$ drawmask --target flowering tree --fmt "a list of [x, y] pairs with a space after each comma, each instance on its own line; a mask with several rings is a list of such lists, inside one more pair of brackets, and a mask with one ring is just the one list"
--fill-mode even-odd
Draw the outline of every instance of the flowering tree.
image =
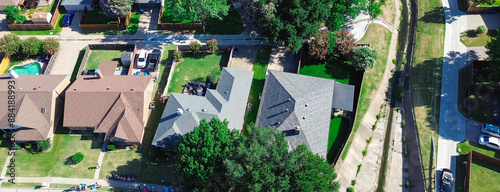
[[329, 37], [328, 35], [329, 31], [327, 30], [323, 30], [325, 31], [321, 31], [317, 32], [314, 38], [309, 44], [309, 54], [312, 56], [320, 59], [323, 60], [325, 59], [328, 51], [328, 47]]
[[341, 54], [345, 56], [348, 56], [351, 52], [357, 45], [352, 34], [350, 34], [350, 32], [346, 30], [342, 29], [342, 30], [336, 32], [336, 42], [338, 45], [338, 47], [337, 47]]
[[57, 40], [53, 38], [48, 38], [42, 41], [42, 53], [48, 54], [51, 55], [55, 54], [58, 50], [59, 48], [59, 44], [58, 40]]
[[17, 35], [13, 34], [5, 34], [0, 40], [0, 51], [6, 54], [7, 55], [13, 55], [19, 52], [21, 47], [22, 41]]
[[214, 51], [217, 51], [218, 50], [217, 41], [218, 40], [212, 39], [209, 40], [208, 39], [206, 44], [208, 48], [212, 54], [216, 52]]
[[201, 47], [200, 43], [197, 41], [191, 41], [189, 45], [190, 48], [195, 54], [200, 51]]

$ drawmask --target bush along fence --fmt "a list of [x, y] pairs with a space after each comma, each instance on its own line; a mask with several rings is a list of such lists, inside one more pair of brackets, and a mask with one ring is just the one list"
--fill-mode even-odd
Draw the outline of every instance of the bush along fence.
[[202, 24], [201, 22], [191, 23], [163, 23], [161, 22], [162, 16], [162, 14], [164, 10], [164, 8], [162, 7], [159, 13], [157, 30], [168, 30], [173, 29], [184, 30], [199, 29], [203, 28]]
[[59, 7], [61, 2], [61, 0], [59, 0], [57, 3], [56, 7], [57, 7], [52, 15], [52, 17], [50, 23], [44, 24], [25, 23], [21, 24], [7, 24], [8, 28], [11, 30], [20, 30], [24, 31], [39, 30], [53, 30], [55, 29], [57, 24], [58, 24], [58, 20], [60, 15]]

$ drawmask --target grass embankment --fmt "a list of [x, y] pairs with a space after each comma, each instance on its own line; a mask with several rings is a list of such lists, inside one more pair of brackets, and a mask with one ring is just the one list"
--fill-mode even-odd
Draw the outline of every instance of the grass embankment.
[[426, 181], [426, 186], [427, 190], [432, 190], [434, 181], [434, 162], [431, 162], [431, 144], [432, 138], [438, 139], [439, 120], [440, 110], [441, 78], [443, 59], [444, 41], [445, 25], [444, 10], [440, 1], [426, 0], [418, 1], [418, 17], [413, 62], [411, 88], [416, 123], [418, 133], [424, 173]]
[[124, 50], [92, 50], [89, 56], [87, 61], [86, 68], [89, 70], [93, 70], [98, 68], [99, 62], [104, 61], [116, 61], [121, 62], [121, 54], [126, 51]]
[[223, 50], [216, 53], [217, 54], [199, 53], [193, 56], [193, 53], [187, 52], [183, 52], [183, 58], [175, 67], [175, 72], [171, 75], [173, 75], [168, 89], [168, 93], [173, 93], [171, 92], [180, 93], [182, 90], [184, 85], [190, 81], [195, 80], [201, 82], [205, 82], [207, 77], [213, 69], [220, 69], [226, 66], [229, 58], [229, 52]]
[[359, 103], [356, 114], [356, 118], [351, 136], [344, 147], [344, 151], [341, 156], [342, 161], [346, 156], [349, 149], [355, 134], [361, 124], [361, 120], [366, 113], [374, 97], [383, 77], [386, 67], [392, 33], [381, 25], [372, 24], [374, 25], [370, 25], [364, 37], [358, 43], [366, 44], [370, 44], [370, 48], [377, 51], [377, 59], [375, 67], [364, 72], [363, 81], [359, 98]]
[[263, 91], [265, 79], [265, 75], [270, 57], [271, 52], [272, 50], [271, 46], [260, 46], [255, 56], [253, 65], [252, 69], [254, 73], [249, 97], [247, 102], [252, 104], [252, 109], [247, 109], [245, 117], [245, 125], [251, 123], [255, 123], [260, 104], [259, 94]]

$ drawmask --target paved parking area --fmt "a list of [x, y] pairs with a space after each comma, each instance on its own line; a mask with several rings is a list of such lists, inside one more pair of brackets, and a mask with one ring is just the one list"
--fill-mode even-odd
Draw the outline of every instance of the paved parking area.
[[482, 134], [481, 129], [481, 127], [483, 123], [473, 120], [469, 120], [466, 120], [466, 139], [473, 143], [478, 143], [478, 137]]
[[230, 68], [240, 69], [243, 70], [252, 71], [253, 66], [254, 58], [259, 47], [260, 46], [236, 46], [235, 49], [237, 48], [238, 50], [235, 58], [234, 55], [231, 61], [231, 65]]
[[485, 25], [490, 30], [499, 29], [500, 27], [500, 22], [498, 22], [500, 19], [500, 13], [497, 13], [493, 14], [466, 14], [468, 27], [470, 29], [477, 29], [478, 26]]

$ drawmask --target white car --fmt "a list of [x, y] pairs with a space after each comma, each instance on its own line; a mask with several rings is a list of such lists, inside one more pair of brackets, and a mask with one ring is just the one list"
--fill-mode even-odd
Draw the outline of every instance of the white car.
[[140, 68], [144, 68], [146, 65], [148, 55], [147, 51], [143, 50], [141, 50], [140, 49], [139, 54], [137, 61], [137, 67]]
[[486, 134], [497, 137], [500, 137], [500, 128], [497, 126], [490, 124], [485, 124], [487, 123], [483, 124], [481, 131]]
[[498, 150], [500, 150], [500, 138], [487, 135], [483, 135], [479, 136], [479, 144], [492, 148]]

